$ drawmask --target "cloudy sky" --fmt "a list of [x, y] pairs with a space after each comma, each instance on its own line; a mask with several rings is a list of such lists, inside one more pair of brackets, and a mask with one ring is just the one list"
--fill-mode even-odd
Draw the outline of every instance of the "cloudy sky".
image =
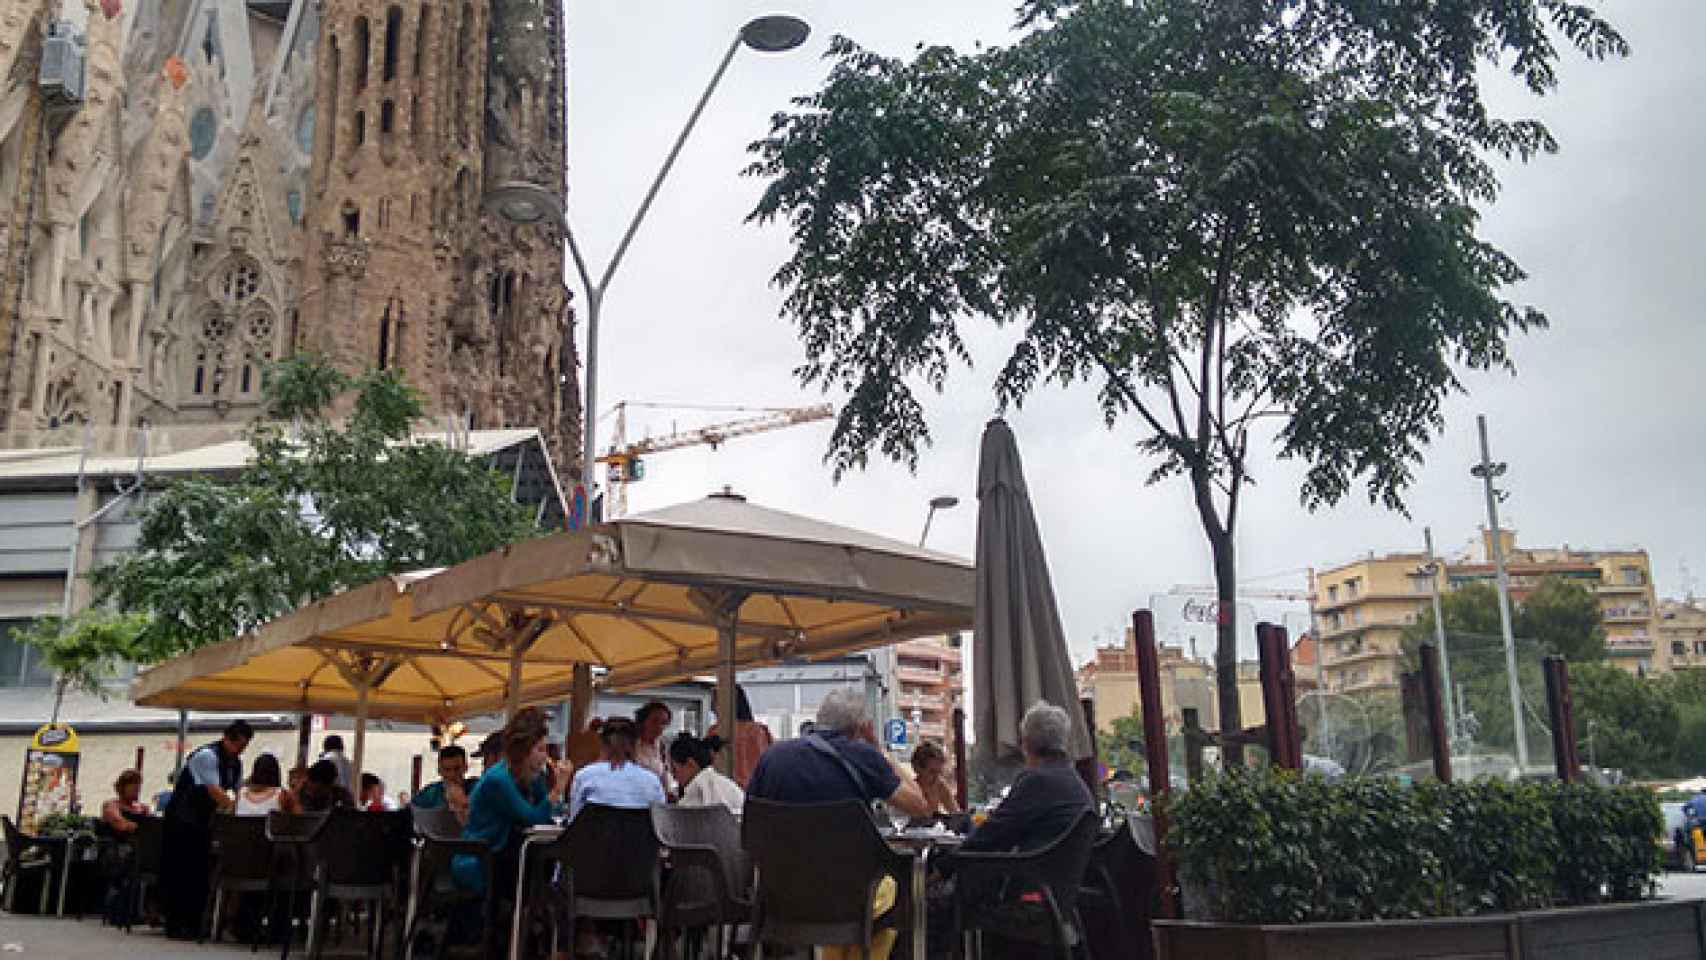
[[[1554, 326], [1513, 346], [1518, 373], [1467, 375], [1468, 394], [1448, 402], [1449, 431], [1432, 446], [1410, 497], [1412, 519], [1357, 501], [1312, 514], [1297, 505], [1298, 467], [1263, 459], [1238, 532], [1242, 578], [1265, 589], [1302, 588], [1307, 566], [1328, 567], [1366, 552], [1418, 548], [1427, 524], [1443, 549], [1468, 543], [1485, 517], [1481, 491], [1466, 471], [1476, 456], [1474, 416], [1489, 415], [1495, 458], [1510, 463], [1505, 518], [1525, 544], [1647, 547], [1662, 595], [1706, 589], [1706, 501], [1696, 493], [1706, 474], [1706, 392], [1705, 257], [1706, 197], [1700, 154], [1706, 143], [1706, 62], [1694, 49], [1706, 29], [1706, 6], [1692, 0], [1655, 0], [1606, 8], [1635, 49], [1629, 61], [1594, 64], [1567, 56], [1559, 93], [1537, 102], [1503, 79], [1494, 83], [1496, 104], [1545, 118], [1562, 144], [1562, 153], [1504, 171], [1504, 195], [1486, 214], [1485, 232], [1531, 273], [1516, 296], [1545, 310]], [[785, 232], [744, 224], [762, 184], [739, 176], [745, 145], [765, 132], [769, 114], [822, 82], [826, 44], [838, 32], [885, 54], [908, 54], [918, 43], [1000, 43], [1009, 35], [1010, 7], [990, 1], [797, 0], [790, 9], [815, 28], [805, 49], [775, 57], [743, 51], [714, 97], [609, 292], [601, 329], [600, 408], [627, 401], [775, 406], [820, 402], [790, 376], [803, 354], [768, 278], [789, 253]], [[1046, 388], [1009, 416], [1020, 443], [1068, 632], [1081, 656], [1116, 632], [1135, 607], [1171, 585], [1211, 583], [1209, 554], [1183, 484], [1143, 485], [1149, 464], [1132, 449], [1136, 425], [1103, 428], [1090, 390]], [[568, 4], [571, 81], [571, 214], [583, 248], [600, 271], [727, 44], [743, 21], [776, 8], [746, 1], [577, 0]], [[980, 429], [995, 409], [990, 384], [1005, 342], [993, 331], [975, 340], [978, 367], [955, 372], [946, 394], [926, 400], [935, 441], [914, 473], [884, 462], [835, 483], [822, 459], [830, 432], [827, 422], [652, 458], [647, 480], [629, 489], [633, 511], [694, 498], [726, 484], [764, 504], [916, 541], [932, 495], [957, 494], [963, 504], [935, 520], [930, 546], [970, 556], [975, 543], [975, 470]], [[717, 414], [651, 411], [631, 418], [630, 435], [705, 424]]]

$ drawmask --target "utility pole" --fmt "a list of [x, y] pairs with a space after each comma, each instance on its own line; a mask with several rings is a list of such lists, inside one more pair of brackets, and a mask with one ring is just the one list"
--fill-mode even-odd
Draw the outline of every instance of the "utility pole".
[[1430, 528], [1423, 528], [1428, 560], [1427, 569], [1429, 577], [1432, 607], [1437, 645], [1440, 653], [1443, 689], [1445, 693], [1446, 720], [1449, 740], [1455, 741], [1458, 735], [1456, 712], [1453, 705], [1455, 688], [1452, 680], [1439, 587], [1439, 576], [1443, 568], [1435, 554]]
[[1509, 578], [1505, 563], [1501, 532], [1497, 512], [1498, 493], [1493, 481], [1507, 471], [1507, 464], [1491, 462], [1485, 415], [1477, 415], [1481, 460], [1471, 471], [1472, 475], [1483, 481], [1491, 535], [1490, 542], [1492, 557], [1495, 566], [1501, 628], [1505, 652], [1519, 772], [1525, 772], [1529, 763], [1525, 722], [1523, 716], [1509, 597]]

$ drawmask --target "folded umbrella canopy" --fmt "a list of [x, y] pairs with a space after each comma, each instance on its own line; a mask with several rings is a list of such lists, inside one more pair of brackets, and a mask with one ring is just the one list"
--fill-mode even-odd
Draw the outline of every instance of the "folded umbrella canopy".
[[989, 777], [993, 766], [1010, 766], [1020, 761], [1019, 730], [1024, 711], [1040, 700], [1065, 708], [1072, 722], [1068, 751], [1074, 761], [1092, 755], [1092, 745], [1079, 700], [1046, 559], [1013, 434], [1004, 419], [991, 419], [983, 434], [978, 477], [979, 512], [976, 557], [976, 597], [972, 672], [977, 771]]

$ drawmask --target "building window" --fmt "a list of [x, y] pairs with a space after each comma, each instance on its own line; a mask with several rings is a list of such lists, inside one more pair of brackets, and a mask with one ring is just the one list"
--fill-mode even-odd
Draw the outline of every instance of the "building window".
[[383, 80], [389, 81], [395, 79], [397, 74], [402, 27], [402, 10], [394, 5], [387, 11], [383, 67]]
[[1338, 585], [1330, 585], [1328, 588], [1328, 599], [1329, 603], [1337, 602], [1339, 590]]
[[217, 118], [211, 107], [203, 106], [198, 109], [192, 117], [188, 131], [191, 157], [197, 161], [203, 160], [210, 154], [217, 136]]
[[1693, 645], [1695, 655], [1700, 656], [1706, 656], [1706, 641], [1696, 640]]
[[354, 70], [355, 90], [359, 92], [366, 88], [368, 76], [369, 44], [369, 25], [366, 17], [358, 17], [355, 21], [355, 39], [353, 52], [355, 57]]
[[1432, 588], [1433, 580], [1432, 576], [1427, 574], [1413, 574], [1409, 576], [1410, 592], [1416, 594], [1429, 594]]
[[1345, 582], [1347, 599], [1355, 599], [1358, 595], [1360, 583], [1360, 578], [1351, 578]]
[[1644, 573], [1639, 567], [1631, 566], [1620, 567], [1621, 583], [1628, 586], [1644, 586], [1646, 582]]
[[1671, 644], [1671, 651], [1673, 656], [1686, 656], [1686, 645], [1681, 641], [1673, 641]]

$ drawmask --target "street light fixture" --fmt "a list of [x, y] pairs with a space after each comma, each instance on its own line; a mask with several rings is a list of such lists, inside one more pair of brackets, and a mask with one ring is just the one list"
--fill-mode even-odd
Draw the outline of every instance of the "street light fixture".
[[924, 547], [930, 530], [934, 515], [937, 511], [951, 509], [957, 506], [959, 502], [957, 496], [947, 495], [941, 495], [930, 499], [929, 504], [929, 510], [919, 543], [920, 548]]
[[743, 46], [762, 53], [780, 53], [799, 48], [811, 34], [809, 24], [796, 17], [778, 14], [754, 18], [739, 29], [666, 157], [603, 272], [596, 281], [587, 266], [567, 216], [560, 190], [528, 182], [513, 181], [500, 184], [485, 194], [485, 207], [503, 220], [519, 225], [559, 225], [568, 243], [576, 270], [587, 293], [587, 344], [583, 360], [586, 372], [582, 466], [583, 483], [592, 484], [596, 450], [597, 372], [599, 322], [603, 300], [609, 284], [684, 145], [737, 52]]

